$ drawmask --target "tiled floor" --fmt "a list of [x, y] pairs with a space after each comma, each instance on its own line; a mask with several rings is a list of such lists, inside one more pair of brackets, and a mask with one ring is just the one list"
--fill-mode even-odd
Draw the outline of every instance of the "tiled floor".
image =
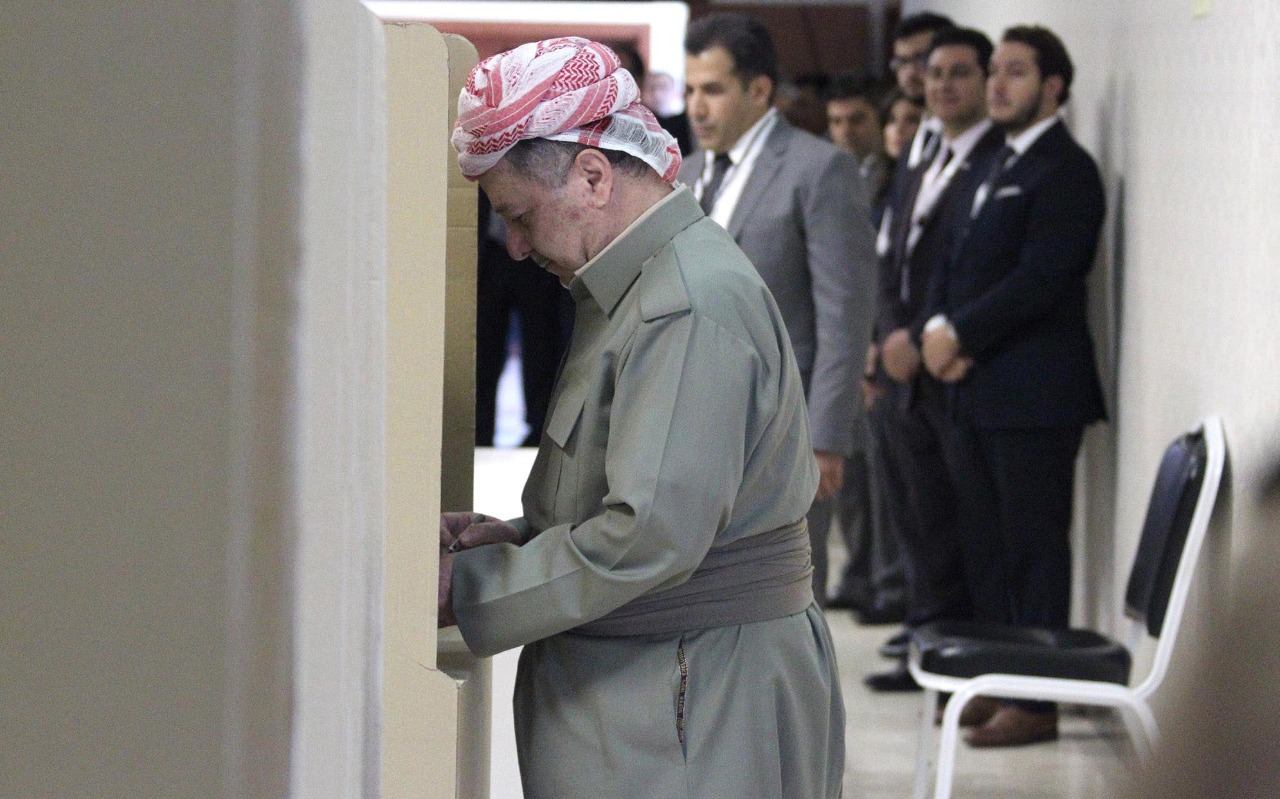
[[[962, 743], [956, 769], [955, 796], [991, 799], [1066, 797], [1073, 799], [1107, 799], [1116, 795], [1130, 757], [1127, 741], [1110, 716], [1088, 716], [1070, 709], [1063, 717], [1058, 742], [1008, 750], [972, 750]], [[846, 744], [845, 798], [905, 799], [911, 795], [922, 699], [920, 693], [892, 694], [874, 693], [863, 687], [861, 679], [868, 671], [882, 669], [888, 662], [878, 656], [874, 650], [894, 631], [891, 627], [861, 627], [846, 612], [832, 611], [828, 616], [840, 663], [847, 717]]]
[[[1116, 720], [1107, 714], [1087, 716], [1067, 708], [1057, 742], [1010, 750], [971, 750], [962, 743], [956, 770], [955, 797], [967, 799], [1110, 799], [1116, 795], [1133, 757]], [[879, 645], [896, 630], [892, 627], [862, 627], [847, 612], [831, 611], [829, 619], [841, 672], [847, 718], [846, 743], [845, 799], [908, 799], [911, 794], [922, 700], [920, 693], [876, 694], [863, 687], [862, 676], [890, 664], [875, 653]], [[529, 449], [480, 449], [476, 459], [476, 510], [504, 517], [520, 515], [519, 494], [535, 453]], [[506, 652], [493, 660], [494, 700], [491, 799], [521, 799], [511, 726], [510, 694], [518, 652]], [[522, 411], [517, 378], [509, 367], [499, 394], [500, 427], [519, 428]], [[831, 574], [839, 574], [846, 553], [837, 544], [831, 551]]]

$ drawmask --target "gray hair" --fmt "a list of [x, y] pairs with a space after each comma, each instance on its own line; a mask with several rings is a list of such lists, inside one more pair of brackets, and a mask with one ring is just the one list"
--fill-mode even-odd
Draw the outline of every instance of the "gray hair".
[[575, 142], [568, 142], [536, 138], [519, 141], [503, 157], [516, 172], [548, 188], [555, 188], [563, 185], [568, 176], [571, 164], [580, 152], [593, 148], [603, 154], [613, 167], [624, 173], [638, 176], [648, 172], [656, 172], [651, 165], [627, 153], [617, 150], [595, 147]]

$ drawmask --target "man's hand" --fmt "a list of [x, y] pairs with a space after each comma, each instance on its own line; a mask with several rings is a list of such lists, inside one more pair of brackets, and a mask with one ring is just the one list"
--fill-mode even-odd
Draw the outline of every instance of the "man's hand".
[[814, 501], [825, 501], [835, 496], [841, 488], [843, 483], [843, 470], [844, 458], [839, 454], [815, 449], [815, 453], [820, 475], [819, 484]]
[[917, 374], [921, 363], [921, 354], [911, 339], [909, 328], [900, 328], [893, 331], [885, 338], [882, 349], [882, 360], [885, 372], [898, 383], [907, 383]]
[[483, 545], [499, 543], [521, 543], [521, 536], [518, 530], [510, 524], [495, 517], [471, 512], [448, 512], [440, 514], [440, 546], [442, 552], [455, 552]]
[[952, 374], [951, 368], [960, 355], [960, 343], [951, 326], [945, 325], [922, 333], [922, 354], [926, 369], [936, 378], [945, 382], [953, 382], [960, 377], [955, 377], [950, 381], [946, 381], [945, 375]]
[[443, 553], [440, 558], [438, 588], [438, 628], [456, 625], [457, 621], [452, 608], [452, 578], [453, 566], [456, 555], [448, 553]]
[[961, 356], [956, 358], [943, 372], [938, 378], [941, 382], [948, 383], [953, 383], [958, 382], [964, 378], [972, 367], [974, 363], [973, 358]]

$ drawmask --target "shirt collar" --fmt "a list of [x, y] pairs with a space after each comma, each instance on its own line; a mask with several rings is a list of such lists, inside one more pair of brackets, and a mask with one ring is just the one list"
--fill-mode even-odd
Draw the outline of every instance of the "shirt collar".
[[1008, 145], [1020, 156], [1026, 152], [1047, 130], [1060, 120], [1060, 115], [1056, 113], [1035, 124], [1015, 137], [1008, 139]]
[[652, 206], [626, 228], [598, 254], [577, 271], [569, 287], [576, 301], [590, 295], [606, 314], [610, 314], [641, 272], [645, 264], [681, 231], [704, 216], [690, 188], [680, 184], [674, 191]]
[[[742, 163], [746, 159], [754, 144], [765, 140], [773, 129], [780, 115], [776, 108], [769, 108], [766, 113], [743, 134], [728, 151], [728, 155], [732, 164], [736, 166]], [[705, 160], [703, 174], [704, 180], [709, 179], [714, 158], [708, 152], [708, 156]]]
[[944, 137], [944, 145], [951, 148], [953, 158], [963, 160], [978, 142], [987, 132], [993, 124], [990, 119], [983, 119], [953, 139], [949, 140]]

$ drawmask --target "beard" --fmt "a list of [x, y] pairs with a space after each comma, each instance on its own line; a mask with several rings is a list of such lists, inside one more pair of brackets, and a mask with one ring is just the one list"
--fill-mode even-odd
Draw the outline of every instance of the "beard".
[[1034, 97], [1025, 104], [1016, 108], [1010, 118], [996, 123], [1007, 132], [1016, 132], [1027, 129], [1035, 120], [1043, 104], [1044, 91], [1043, 86], [1037, 90]]

